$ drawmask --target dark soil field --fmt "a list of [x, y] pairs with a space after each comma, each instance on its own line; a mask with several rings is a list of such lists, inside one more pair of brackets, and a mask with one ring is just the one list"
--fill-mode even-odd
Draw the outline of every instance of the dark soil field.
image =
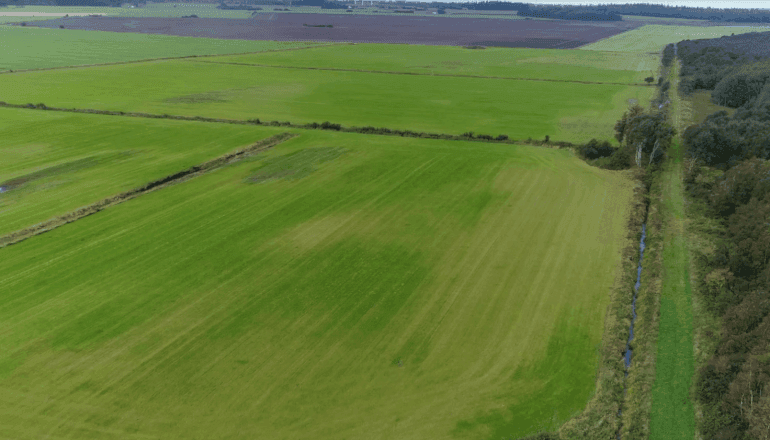
[[[250, 19], [186, 18], [126, 18], [104, 17], [73, 17], [29, 23], [30, 26], [57, 28], [61, 25], [68, 29], [92, 30], [251, 40], [301, 41], [306, 40], [335, 42], [396, 43], [439, 45], [473, 45], [507, 47], [552, 48], [575, 48], [641, 26], [639, 22], [593, 23], [584, 22], [466, 18], [460, 19], [436, 17], [304, 14], [263, 14]], [[333, 27], [310, 27], [318, 25], [333, 25]]]

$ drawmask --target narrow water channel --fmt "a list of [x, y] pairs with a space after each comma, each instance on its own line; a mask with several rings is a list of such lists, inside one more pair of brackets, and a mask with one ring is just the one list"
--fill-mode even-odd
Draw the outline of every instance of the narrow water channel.
[[632, 302], [632, 315], [629, 333], [629, 337], [627, 341], [624, 357], [625, 367], [625, 376], [628, 377], [628, 370], [631, 364], [633, 352], [631, 344], [634, 338], [634, 327], [637, 316], [636, 309], [636, 303], [641, 282], [641, 278], [642, 266], [645, 248], [646, 228], [646, 223], [643, 224], [640, 245], [640, 257], [637, 272], [637, 278], [634, 286], [634, 290]]
[[[627, 379], [632, 359], [633, 351], [631, 347], [631, 344], [634, 338], [634, 327], [637, 316], [636, 309], [636, 303], [641, 282], [642, 266], [645, 248], [646, 230], [646, 222], [642, 226], [642, 232], [640, 242], [640, 256], [637, 271], [637, 276], [634, 288], [632, 300], [632, 313], [629, 331], [629, 335], [625, 349], [624, 356], [624, 361], [625, 369], [624, 374], [626, 379]], [[624, 390], [623, 394], [625, 397], [627, 390], [627, 384], [625, 379], [624, 382]], [[622, 417], [622, 404], [618, 411], [618, 417]], [[619, 428], [616, 439], [621, 440], [621, 431]]]

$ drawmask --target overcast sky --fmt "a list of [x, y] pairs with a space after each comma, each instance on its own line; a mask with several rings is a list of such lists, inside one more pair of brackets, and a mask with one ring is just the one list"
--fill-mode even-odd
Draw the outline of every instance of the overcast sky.
[[[729, 1], [719, 0], [715, 1], [693, 0], [639, 0], [623, 1], [601, 0], [514, 0], [527, 3], [542, 4], [575, 4], [579, 5], [590, 4], [624, 4], [647, 3], [662, 4], [672, 6], [704, 7], [721, 8], [745, 8], [750, 9], [755, 8], [766, 9], [770, 9], [770, 0], [733, 0]], [[466, 0], [443, 0], [446, 1], [468, 1]]]

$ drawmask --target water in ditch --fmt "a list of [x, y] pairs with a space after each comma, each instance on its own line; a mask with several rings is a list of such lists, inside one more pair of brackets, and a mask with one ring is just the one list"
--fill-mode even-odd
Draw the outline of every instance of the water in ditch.
[[[637, 271], [637, 276], [634, 288], [632, 300], [632, 313], [629, 331], [629, 335], [624, 353], [625, 377], [627, 378], [632, 359], [633, 351], [631, 347], [631, 344], [634, 338], [634, 327], [637, 316], [636, 309], [636, 303], [641, 282], [641, 278], [642, 266], [645, 248], [646, 230], [646, 222], [642, 227], [642, 232], [640, 242], [640, 256]], [[622, 416], [622, 404], [618, 411], [618, 417]], [[627, 385], [624, 380], [624, 397], [627, 390]], [[617, 439], [620, 440], [621, 436], [620, 429], [617, 434]]]
[[629, 338], [628, 338], [624, 355], [625, 371], [625, 375], [628, 376], [628, 370], [631, 364], [633, 352], [631, 344], [634, 338], [634, 327], [637, 316], [636, 309], [636, 303], [641, 282], [641, 278], [642, 266], [645, 248], [646, 228], [646, 224], [643, 224], [640, 245], [640, 254], [639, 263], [637, 269], [637, 276], [634, 288], [632, 303], [632, 315], [629, 333]]

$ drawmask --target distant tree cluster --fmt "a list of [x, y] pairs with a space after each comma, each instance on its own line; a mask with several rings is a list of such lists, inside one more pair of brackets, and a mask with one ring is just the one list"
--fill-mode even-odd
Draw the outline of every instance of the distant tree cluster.
[[[747, 36], [729, 37], [713, 40], [686, 41], [679, 43], [679, 53], [683, 66], [681, 73], [681, 90], [686, 93], [698, 89], [712, 90], [712, 100], [720, 105], [739, 109], [730, 117], [725, 111], [711, 115], [701, 124], [689, 127], [682, 136], [688, 156], [704, 165], [726, 169], [744, 160], [752, 158], [770, 159], [770, 60], [767, 55], [731, 51], [740, 49], [736, 41], [742, 44], [748, 41], [758, 44], [770, 44], [770, 32]], [[770, 48], [760, 47], [757, 51], [770, 52]]]
[[560, 6], [546, 6], [532, 5], [519, 10], [518, 15], [527, 17], [570, 20], [593, 21], [622, 21], [621, 15], [607, 10], [603, 8]]
[[241, 4], [229, 5], [223, 2], [221, 2], [217, 7], [218, 9], [225, 10], [240, 10], [255, 11], [262, 10], [262, 8], [245, 4]]
[[492, 1], [484, 1], [482, 2], [470, 2], [462, 3], [458, 6], [472, 10], [496, 10], [521, 11], [529, 8], [529, 4], [518, 2]]
[[610, 4], [601, 6], [609, 12], [624, 15], [642, 16], [668, 18], [693, 19], [714, 21], [756, 23], [770, 23], [770, 11], [761, 9], [726, 9], [671, 6], [656, 4]]
[[534, 16], [542, 16], [540, 15], [531, 15], [532, 11], [539, 11], [544, 14], [543, 9], [550, 11], [548, 16], [542, 15], [545, 18], [564, 18], [557, 15], [573, 17], [583, 16], [592, 18], [569, 18], [567, 19], [605, 20], [609, 17], [625, 15], [671, 18], [706, 20], [722, 22], [759, 23], [770, 23], [770, 11], [759, 9], [723, 9], [670, 6], [655, 4], [606, 4], [599, 7], [593, 6], [578, 6], [548, 7], [516, 2], [486, 1], [488, 2], [472, 2], [462, 3], [461, 6], [472, 10], [514, 10], [519, 11], [519, 15]]
[[615, 125], [615, 138], [620, 143], [620, 147], [614, 147], [607, 141], [600, 141], [593, 139], [587, 143], [576, 148], [577, 153], [585, 160], [590, 161], [603, 168], [617, 170], [626, 169], [633, 166], [644, 167], [656, 166], [660, 164], [666, 155], [675, 134], [674, 128], [668, 123], [665, 110], [654, 112], [645, 112], [641, 106], [633, 105]]
[[[679, 57], [682, 63], [680, 91], [686, 94], [698, 89], [715, 90], [721, 81], [725, 81], [714, 94], [715, 102], [732, 107], [738, 107], [747, 102], [747, 94], [756, 95], [765, 81], [768, 68], [767, 62], [770, 58], [770, 32], [754, 33], [711, 40], [688, 40], [678, 43]], [[727, 96], [733, 92], [739, 93], [734, 100]]]

